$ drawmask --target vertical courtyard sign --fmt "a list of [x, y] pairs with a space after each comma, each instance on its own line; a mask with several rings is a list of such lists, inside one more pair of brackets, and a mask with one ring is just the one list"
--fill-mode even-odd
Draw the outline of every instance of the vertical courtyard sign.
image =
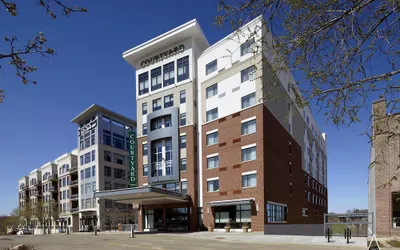
[[128, 135], [129, 139], [129, 170], [130, 182], [129, 186], [132, 188], [133, 187], [137, 187], [137, 169], [136, 150], [136, 133], [132, 131], [129, 131]]

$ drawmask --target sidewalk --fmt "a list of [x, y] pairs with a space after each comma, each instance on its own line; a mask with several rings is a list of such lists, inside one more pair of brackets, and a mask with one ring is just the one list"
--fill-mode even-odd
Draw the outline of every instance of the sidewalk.
[[180, 234], [180, 236], [185, 237], [192, 237], [204, 239], [225, 241], [232, 242], [263, 244], [275, 243], [276, 244], [291, 244], [302, 245], [325, 246], [349, 247], [364, 248], [364, 250], [367, 246], [367, 238], [363, 237], [354, 237], [350, 240], [351, 244], [346, 244], [346, 240], [342, 237], [334, 237], [331, 239], [332, 243], [327, 243], [327, 239], [322, 236], [302, 236], [280, 235], [264, 235], [263, 233], [257, 232], [242, 233], [242, 232], [194, 232], [195, 233]]

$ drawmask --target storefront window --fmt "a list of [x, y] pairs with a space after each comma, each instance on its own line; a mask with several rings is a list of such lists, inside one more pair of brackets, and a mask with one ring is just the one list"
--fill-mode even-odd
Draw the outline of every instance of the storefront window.
[[154, 210], [145, 210], [145, 220], [144, 229], [153, 229], [154, 227]]
[[251, 228], [251, 205], [238, 205], [234, 206], [226, 206], [216, 207], [214, 208], [215, 214], [215, 228], [223, 228], [225, 227], [228, 222], [230, 226], [232, 228], [242, 228], [243, 224], [247, 223], [246, 224]]

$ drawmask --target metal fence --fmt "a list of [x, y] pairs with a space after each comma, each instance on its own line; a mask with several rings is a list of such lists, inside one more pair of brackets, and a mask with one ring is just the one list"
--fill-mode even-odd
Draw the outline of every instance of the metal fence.
[[327, 228], [331, 229], [333, 236], [344, 236], [345, 229], [349, 228], [351, 229], [351, 233], [353, 237], [366, 237], [371, 236], [369, 229], [373, 232], [373, 226], [374, 228], [373, 221], [373, 213], [355, 213], [351, 214], [324, 214], [324, 231], [325, 233]]

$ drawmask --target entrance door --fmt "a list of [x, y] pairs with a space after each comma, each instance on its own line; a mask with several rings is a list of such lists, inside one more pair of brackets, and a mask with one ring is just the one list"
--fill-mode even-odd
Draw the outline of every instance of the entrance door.
[[166, 209], [167, 221], [167, 231], [187, 231], [188, 229], [188, 208], [168, 208]]
[[156, 231], [163, 231], [163, 210], [161, 209], [154, 209], [154, 228], [158, 230]]

